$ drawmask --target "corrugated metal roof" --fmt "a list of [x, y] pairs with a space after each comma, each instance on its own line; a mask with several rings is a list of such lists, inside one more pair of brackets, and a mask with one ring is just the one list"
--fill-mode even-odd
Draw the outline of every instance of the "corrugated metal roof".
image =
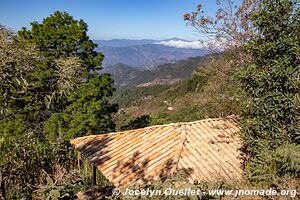
[[180, 123], [148, 127], [139, 129], [114, 133], [95, 135], [77, 138], [71, 141], [75, 148], [81, 151], [89, 160], [93, 164], [117, 187], [124, 187], [133, 184], [148, 184], [154, 181], [164, 179], [174, 175], [177, 171], [182, 170], [186, 173], [189, 181], [202, 180], [211, 181], [223, 179], [226, 180], [233, 180], [240, 179], [242, 174], [241, 164], [242, 160], [242, 156], [240, 151], [241, 143], [238, 134], [239, 130], [233, 117], [225, 118], [209, 119], [185, 123]]

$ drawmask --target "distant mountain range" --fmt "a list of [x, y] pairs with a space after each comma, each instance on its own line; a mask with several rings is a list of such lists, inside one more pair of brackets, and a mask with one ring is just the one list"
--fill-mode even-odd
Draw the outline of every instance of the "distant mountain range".
[[179, 60], [186, 59], [190, 57], [202, 56], [210, 52], [206, 49], [202, 48], [197, 49], [187, 48], [180, 48], [164, 45], [169, 42], [184, 43], [188, 43], [189, 41], [176, 38], [172, 38], [170, 39], [161, 41], [155, 40], [129, 40], [125, 39], [105, 40], [98, 40], [94, 41], [98, 44], [97, 50], [102, 52], [105, 56], [103, 63], [104, 68], [111, 65], [115, 65], [121, 63], [137, 69], [146, 70], [154, 70], [157, 66], [168, 63], [174, 63]]
[[124, 47], [140, 45], [151, 44], [155, 44], [161, 42], [174, 40], [172, 41], [189, 41], [187, 40], [186, 40], [178, 38], [171, 38], [169, 39], [164, 40], [160, 40], [142, 39], [138, 40], [128, 39], [121, 39], [103, 40], [94, 40], [94, 42], [100, 45], [100, 47], [108, 46], [113, 47]]
[[203, 62], [206, 58], [204, 55], [203, 57], [199, 57], [189, 58], [185, 60], [181, 60], [174, 63], [171, 63], [160, 65], [155, 69], [151, 71], [149, 70], [140, 70], [129, 66], [122, 63], [116, 64], [117, 65], [108, 66], [101, 70], [100, 74], [107, 73], [112, 74], [114, 81], [115, 87], [119, 88], [120, 87], [133, 87], [137, 86], [137, 87], [157, 85], [167, 84], [171, 84], [190, 77], [193, 72], [199, 65], [199, 63]]
[[114, 47], [124, 47], [140, 45], [149, 44], [153, 44], [157, 42], [157, 40], [144, 39], [140, 40], [122, 39], [114, 39], [110, 40], [97, 40], [93, 41], [95, 42], [101, 47], [107, 46]]

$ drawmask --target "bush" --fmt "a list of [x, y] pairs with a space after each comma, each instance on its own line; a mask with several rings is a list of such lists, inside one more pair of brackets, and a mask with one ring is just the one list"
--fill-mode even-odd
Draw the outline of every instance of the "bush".
[[300, 13], [299, 0], [265, 0], [260, 2], [258, 9], [251, 17], [253, 25], [257, 31], [257, 35], [245, 45], [247, 49], [252, 56], [252, 61], [242, 68], [238, 74], [238, 78], [240, 82], [240, 99], [243, 110], [241, 128], [241, 135], [245, 142], [245, 150], [251, 158], [248, 167], [248, 173], [249, 180], [256, 182], [260, 181], [270, 183], [282, 177], [288, 176], [293, 177], [299, 176], [299, 151], [300, 136], [300, 129], [299, 125], [300, 115], [300, 106], [299, 97], [300, 81], [299, 77], [300, 71], [299, 65], [300, 61], [299, 57], [300, 51], [300, 22], [298, 19]]
[[291, 179], [296, 177], [300, 177], [300, 145], [290, 144], [286, 145], [283, 145], [272, 151], [265, 151], [257, 155], [250, 163], [247, 167], [248, 173], [249, 171], [248, 177], [250, 181], [258, 183], [273, 184], [278, 184], [281, 178], [287, 179]]
[[149, 126], [151, 123], [151, 119], [149, 115], [144, 115], [142, 116], [130, 121], [127, 125], [121, 126], [121, 131], [130, 130], [134, 129], [143, 128]]

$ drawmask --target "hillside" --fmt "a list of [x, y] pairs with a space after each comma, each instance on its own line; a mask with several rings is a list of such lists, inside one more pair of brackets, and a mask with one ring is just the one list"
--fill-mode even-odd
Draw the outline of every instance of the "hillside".
[[101, 75], [103, 73], [108, 73], [112, 75], [114, 80], [114, 84], [116, 88], [118, 88], [122, 86], [135, 86], [144, 82], [147, 82], [153, 80], [153, 73], [150, 71], [143, 71], [129, 66], [122, 63], [118, 63], [118, 64], [105, 67], [100, 71]]
[[227, 58], [223, 55], [218, 55], [214, 56], [207, 56], [197, 60], [197, 66], [188, 77], [174, 84], [170, 85], [166, 84], [135, 87], [128, 88], [124, 87], [119, 88], [113, 98], [113, 102], [118, 103], [121, 109], [115, 117], [117, 124], [119, 127], [138, 117], [145, 115], [150, 115], [152, 125], [184, 121], [191, 121], [211, 117], [216, 117], [225, 116], [233, 114], [239, 114], [240, 111], [234, 99], [235, 87], [235, 83], [231, 81], [230, 76], [232, 69], [226, 67]]
[[104, 67], [105, 68], [99, 72], [101, 73], [108, 73], [113, 75], [115, 87], [119, 88], [120, 87], [133, 87], [138, 86], [138, 87], [158, 85], [169, 84], [173, 84], [178, 82], [189, 77], [198, 66], [202, 62], [207, 59], [204, 55], [203, 57], [199, 57], [189, 58], [185, 60], [181, 60], [174, 63], [171, 63], [160, 65], [155, 69], [151, 71], [149, 70], [143, 70], [137, 69], [121, 63], [115, 65]]

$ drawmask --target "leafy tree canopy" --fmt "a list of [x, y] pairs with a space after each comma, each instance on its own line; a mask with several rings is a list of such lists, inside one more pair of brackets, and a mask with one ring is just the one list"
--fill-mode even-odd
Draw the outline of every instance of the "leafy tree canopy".
[[93, 69], [98, 66], [101, 66], [101, 62], [103, 59], [103, 55], [93, 50], [98, 46], [92, 42], [87, 35], [88, 25], [82, 20], [76, 20], [66, 12], [62, 12], [56, 11], [55, 13], [44, 19], [42, 23], [35, 22], [31, 23], [32, 27], [30, 31], [25, 28], [18, 32], [19, 36], [20, 36], [28, 40], [36, 45], [40, 55], [48, 59], [57, 59], [63, 57], [70, 57], [74, 56], [79, 57], [84, 67], [89, 69]]

